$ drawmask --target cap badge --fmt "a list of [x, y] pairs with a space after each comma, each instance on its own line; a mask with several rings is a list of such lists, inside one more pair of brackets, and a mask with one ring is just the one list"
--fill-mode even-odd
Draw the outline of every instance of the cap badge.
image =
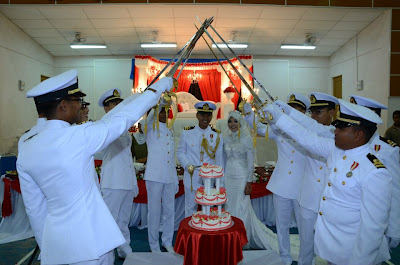
[[356, 104], [357, 106], [357, 103], [354, 97], [351, 97], [350, 99], [350, 103]]
[[120, 97], [120, 92], [119, 94], [118, 90], [114, 89], [113, 94], [114, 97]]
[[202, 109], [205, 110], [209, 110], [210, 108], [208, 104], [207, 103], [203, 105]]
[[312, 104], [316, 102], [316, 97], [313, 95], [310, 96], [310, 101]]
[[289, 99], [291, 101], [295, 101], [296, 99], [295, 95], [293, 94], [292, 94]]

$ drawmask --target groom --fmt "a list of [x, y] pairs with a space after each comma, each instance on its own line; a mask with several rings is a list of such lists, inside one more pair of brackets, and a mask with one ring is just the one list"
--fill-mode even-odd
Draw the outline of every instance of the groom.
[[196, 117], [197, 117], [199, 125], [185, 128], [180, 137], [180, 141], [177, 150], [177, 159], [185, 170], [184, 176], [185, 198], [185, 217], [191, 216], [197, 209], [197, 205], [195, 202], [195, 195], [196, 189], [200, 187], [201, 182], [199, 179], [199, 167], [204, 163], [215, 164], [213, 165], [223, 166], [223, 140], [219, 131], [209, 126], [211, 121], [213, 112], [216, 108], [215, 104], [209, 101], [204, 101], [194, 104], [197, 111]]

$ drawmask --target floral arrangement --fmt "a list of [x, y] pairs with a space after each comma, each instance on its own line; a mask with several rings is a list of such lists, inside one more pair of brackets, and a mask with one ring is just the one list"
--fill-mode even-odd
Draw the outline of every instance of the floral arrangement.
[[223, 92], [224, 93], [235, 93], [236, 92], [234, 88], [230, 86], [226, 88]]

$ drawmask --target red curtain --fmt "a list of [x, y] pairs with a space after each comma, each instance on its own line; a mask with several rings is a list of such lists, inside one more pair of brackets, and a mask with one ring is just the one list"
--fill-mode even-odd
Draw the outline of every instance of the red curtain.
[[230, 78], [234, 81], [233, 82], [237, 89], [239, 93], [238, 95], [236, 92], [232, 100], [236, 110], [237, 108], [238, 102], [241, 92], [241, 82], [240, 78], [236, 75], [233, 75], [229, 74]]
[[[202, 96], [205, 101], [210, 100], [216, 102], [221, 102], [221, 73], [214, 69], [209, 70], [196, 70], [196, 74], [201, 74], [201, 78], [197, 80], [199, 85]], [[180, 76], [178, 80], [179, 85], [178, 88], [178, 92], [181, 91], [188, 92], [190, 85], [192, 81], [189, 77], [190, 74], [194, 74], [192, 70], [184, 70]], [[220, 116], [220, 109], [218, 113], [218, 119]]]
[[134, 79], [134, 86], [132, 87], [136, 88], [138, 87], [139, 75], [139, 68], [135, 66]]

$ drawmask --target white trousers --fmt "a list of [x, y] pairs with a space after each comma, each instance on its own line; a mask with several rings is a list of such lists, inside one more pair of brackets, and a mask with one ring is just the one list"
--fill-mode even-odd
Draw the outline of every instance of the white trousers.
[[122, 233], [125, 239], [125, 243], [118, 247], [117, 250], [118, 256], [125, 259], [127, 255], [132, 252], [130, 245], [130, 231], [128, 226], [130, 219], [134, 194], [133, 190], [106, 189], [104, 187], [101, 191], [105, 202], [111, 214], [116, 222]]
[[196, 212], [198, 207], [197, 203], [195, 202], [195, 198], [196, 190], [193, 186], [193, 190], [191, 193], [191, 189], [189, 184], [188, 186], [184, 186], [185, 192], [184, 197], [185, 195], [185, 217], [193, 216], [191, 215]]
[[291, 264], [293, 260], [290, 254], [290, 232], [289, 232], [292, 216], [292, 212], [294, 211], [297, 224], [299, 223], [299, 206], [297, 200], [285, 198], [275, 194], [273, 194], [273, 198], [276, 220], [276, 225], [280, 256], [283, 263], [286, 264]]
[[306, 208], [300, 206], [300, 218], [298, 226], [299, 230], [300, 246], [299, 258], [298, 263], [300, 265], [315, 265], [314, 242], [314, 228], [317, 218], [317, 214], [313, 211]]
[[[86, 261], [76, 263], [68, 264], [71, 265], [113, 265], [114, 263], [114, 251], [110, 251], [99, 257], [99, 259]], [[41, 265], [48, 265], [50, 264], [45, 264], [41, 263]], [[55, 265], [54, 263], [53, 265]], [[65, 265], [64, 263], [63, 265]]]
[[174, 211], [175, 197], [175, 183], [163, 183], [151, 181], [146, 181], [146, 185], [148, 201], [148, 238], [151, 251], [160, 251], [159, 240], [159, 236], [161, 213], [161, 208], [162, 206], [163, 229], [162, 238], [161, 236], [163, 246], [172, 246], [172, 242], [174, 231], [174, 217], [175, 209]]

